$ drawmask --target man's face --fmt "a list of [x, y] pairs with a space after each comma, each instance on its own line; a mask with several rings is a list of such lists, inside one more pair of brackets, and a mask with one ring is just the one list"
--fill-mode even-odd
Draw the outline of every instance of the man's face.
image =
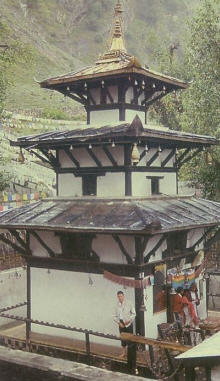
[[118, 299], [120, 303], [123, 303], [124, 299], [124, 294], [121, 294], [121, 293], [117, 295]]

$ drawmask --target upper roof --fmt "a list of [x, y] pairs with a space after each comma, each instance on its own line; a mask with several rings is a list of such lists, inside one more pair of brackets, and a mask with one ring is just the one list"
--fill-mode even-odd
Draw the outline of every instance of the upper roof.
[[215, 145], [218, 144], [218, 140], [214, 137], [194, 134], [171, 130], [161, 127], [161, 130], [153, 128], [149, 125], [142, 125], [142, 122], [137, 115], [131, 124], [124, 122], [116, 124], [110, 124], [103, 126], [81, 126], [78, 128], [75, 126], [70, 130], [51, 132], [22, 137], [19, 137], [16, 142], [11, 141], [11, 145], [23, 147], [28, 149], [32, 148], [36, 148], [44, 146], [51, 147], [74, 144], [78, 145], [82, 145], [90, 143], [109, 143], [109, 138], [114, 139], [115, 142], [132, 142], [138, 139], [144, 142], [150, 143], [165, 144], [171, 147], [176, 147], [183, 148], [189, 146], [194, 147]]
[[89, 232], [132, 234], [155, 234], [200, 227], [216, 226], [220, 224], [220, 204], [215, 202], [199, 199], [192, 197], [167, 197], [155, 196], [150, 199], [126, 197], [121, 199], [93, 199], [89, 197], [70, 199], [60, 198], [44, 200], [15, 209], [0, 213], [0, 228], [9, 229], [45, 230], [54, 231], [91, 233]]
[[137, 74], [147, 79], [151, 78], [153, 80], [161, 82], [164, 84], [170, 85], [168, 90], [175, 89], [182, 89], [187, 88], [188, 84], [185, 82], [169, 76], [161, 74], [142, 66], [136, 58], [127, 53], [124, 40], [123, 20], [122, 15], [123, 11], [121, 5], [120, 0], [117, 0], [117, 3], [115, 7], [114, 21], [110, 39], [109, 50], [98, 58], [97, 63], [93, 66], [87, 67], [75, 72], [68, 73], [60, 76], [50, 78], [40, 82], [41, 87], [48, 88], [57, 88], [58, 85], [71, 84], [82, 81], [95, 79], [106, 78], [114, 76], [120, 76], [126, 74]]

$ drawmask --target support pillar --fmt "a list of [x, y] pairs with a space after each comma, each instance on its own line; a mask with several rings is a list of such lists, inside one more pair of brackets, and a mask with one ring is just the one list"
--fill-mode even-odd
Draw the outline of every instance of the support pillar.
[[30, 323], [31, 315], [31, 269], [29, 264], [27, 264], [27, 311], [26, 330], [26, 350], [29, 351], [30, 351], [30, 345], [31, 327], [31, 321]]
[[[136, 319], [136, 334], [138, 334], [142, 336], [145, 336], [145, 304], [144, 302], [145, 298], [144, 289], [142, 288], [138, 288], [136, 289], [135, 290], [135, 297]], [[144, 260], [142, 244], [141, 237], [135, 237], [135, 249], [136, 253], [135, 264], [138, 265], [142, 265], [144, 264]], [[144, 273], [140, 272], [139, 271], [136, 275], [135, 279], [140, 281], [144, 279]]]

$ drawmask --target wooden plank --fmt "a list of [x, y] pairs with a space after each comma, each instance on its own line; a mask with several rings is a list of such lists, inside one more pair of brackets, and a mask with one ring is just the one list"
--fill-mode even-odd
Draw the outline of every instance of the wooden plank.
[[193, 346], [183, 345], [175, 342], [171, 342], [153, 339], [144, 337], [138, 336], [128, 333], [121, 333], [120, 337], [121, 337], [122, 340], [130, 341], [135, 343], [140, 344], [155, 346], [162, 348], [171, 350], [178, 351], [182, 353], [187, 351], [191, 349], [192, 347]]

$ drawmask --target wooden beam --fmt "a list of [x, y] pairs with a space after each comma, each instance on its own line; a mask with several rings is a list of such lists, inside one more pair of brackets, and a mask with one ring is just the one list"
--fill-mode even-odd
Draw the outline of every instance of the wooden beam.
[[171, 151], [163, 161], [162, 160], [161, 167], [165, 167], [166, 165], [173, 156], [175, 155], [176, 149], [172, 149]]
[[[135, 166], [122, 166], [116, 165], [118, 166], [114, 166], [92, 167], [80, 167], [79, 169], [71, 167], [67, 168], [57, 168], [55, 169], [56, 173], [62, 174], [63, 173], [72, 173], [77, 176], [82, 176], [82, 175], [91, 173], [92, 174], [98, 174], [96, 175], [102, 174], [107, 172], [112, 173], [110, 172], [116, 173], [129, 171], [130, 173], [133, 172], [149, 172], [156, 173], [161, 172], [161, 167], [157, 167]], [[175, 167], [167, 167], [163, 169], [163, 173], [175, 173], [177, 172], [177, 168]]]
[[177, 158], [175, 165], [178, 167], [180, 162], [182, 161], [182, 158], [183, 160], [188, 153], [189, 153], [191, 148], [186, 148], [188, 149], [185, 149], [183, 153], [182, 153], [180, 157]]
[[154, 247], [146, 256], [144, 261], [146, 264], [149, 260], [152, 254], [153, 255], [156, 251], [157, 250], [158, 250], [162, 244], [166, 239], [167, 238], [167, 234], [164, 234], [160, 239], [156, 245]]
[[22, 248], [5, 237], [4, 234], [0, 234], [0, 241], [1, 241], [12, 247], [13, 249], [19, 253], [24, 256], [26, 256], [26, 251]]
[[86, 149], [89, 155], [93, 160], [99, 168], [102, 168], [102, 164], [95, 154], [90, 148], [86, 147]]
[[26, 329], [26, 350], [29, 351], [30, 351], [30, 347], [31, 329], [31, 270], [29, 264], [27, 264], [27, 310]]
[[88, 99], [93, 103], [91, 104], [96, 105], [96, 102], [91, 93], [89, 89], [88, 88], [87, 93]]
[[105, 153], [107, 157], [113, 165], [115, 167], [119, 166], [118, 165], [117, 161], [115, 160], [113, 156], [109, 150], [107, 146], [103, 145], [102, 147], [104, 152], [105, 152]]
[[165, 341], [159, 340], [138, 336], [128, 333], [121, 333], [121, 335], [120, 336], [122, 340], [124, 340], [137, 343], [138, 344], [150, 345], [162, 348], [181, 352], [182, 353], [183, 353], [187, 351], [193, 347], [191, 346], [185, 345], [174, 342]]
[[114, 102], [113, 98], [108, 88], [107, 86], [106, 89], [106, 94], [109, 99], [112, 105]]
[[73, 154], [68, 148], [64, 148], [64, 151], [66, 154], [74, 164], [77, 168], [78, 169], [80, 168], [80, 164], [76, 158], [75, 158]]
[[131, 163], [132, 145], [130, 144], [126, 145], [124, 145], [124, 161], [125, 179], [125, 196], [131, 196], [132, 194], [132, 182], [131, 167], [132, 161]]
[[30, 153], [33, 154], [39, 159], [45, 163], [50, 164], [48, 165], [52, 166], [50, 161], [46, 159], [42, 156], [36, 152], [32, 150], [30, 150]]
[[59, 89], [58, 91], [64, 95], [67, 96], [72, 99], [76, 101], [77, 102], [82, 103], [80, 104], [86, 105], [87, 103], [87, 101], [81, 99], [80, 97], [73, 94], [69, 92], [65, 91]]
[[194, 244], [191, 248], [193, 249], [191, 250], [194, 250], [196, 246], [200, 244], [206, 237], [213, 229], [213, 227], [210, 228], [206, 230], [208, 231], [204, 231], [206, 232], [202, 235], [203, 236], [199, 238]]
[[55, 253], [54, 252], [40, 237], [35, 231], [30, 231], [30, 234], [34, 235], [33, 236], [40, 244], [48, 253], [50, 257], [55, 257]]
[[27, 243], [23, 240], [22, 239], [19, 234], [16, 230], [11, 230], [10, 228], [9, 232], [17, 239], [17, 241], [20, 243], [21, 247], [22, 245], [28, 255], [31, 255], [32, 254], [28, 243]]
[[114, 235], [113, 233], [112, 237], [113, 235], [113, 238], [118, 245], [122, 253], [125, 257], [127, 261], [128, 264], [132, 264], [133, 262], [131, 257], [128, 253], [124, 246], [123, 245], [122, 241], [121, 240], [118, 235]]
[[40, 148], [39, 149], [47, 158], [51, 164], [51, 166], [55, 167], [59, 167], [60, 165], [59, 161], [52, 153], [51, 151], [50, 153], [48, 152], [49, 150], [50, 149]]
[[75, 272], [88, 272], [92, 274], [103, 274], [104, 270], [111, 272], [116, 275], [123, 276], [125, 274], [129, 277], [134, 277], [138, 270], [138, 266], [134, 264], [125, 264], [107, 263], [85, 260], [71, 259], [60, 256], [55, 258], [47, 257], [28, 256], [26, 259], [30, 266], [38, 268], [46, 268], [60, 270]]
[[196, 156], [197, 156], [198, 153], [202, 152], [203, 148], [201, 147], [199, 148], [193, 152], [190, 156], [186, 157], [185, 159], [180, 162], [179, 161], [178, 168], [182, 167], [185, 163], [191, 160]]
[[150, 167], [153, 162], [159, 157], [159, 152], [157, 151], [147, 163], [147, 167]]

